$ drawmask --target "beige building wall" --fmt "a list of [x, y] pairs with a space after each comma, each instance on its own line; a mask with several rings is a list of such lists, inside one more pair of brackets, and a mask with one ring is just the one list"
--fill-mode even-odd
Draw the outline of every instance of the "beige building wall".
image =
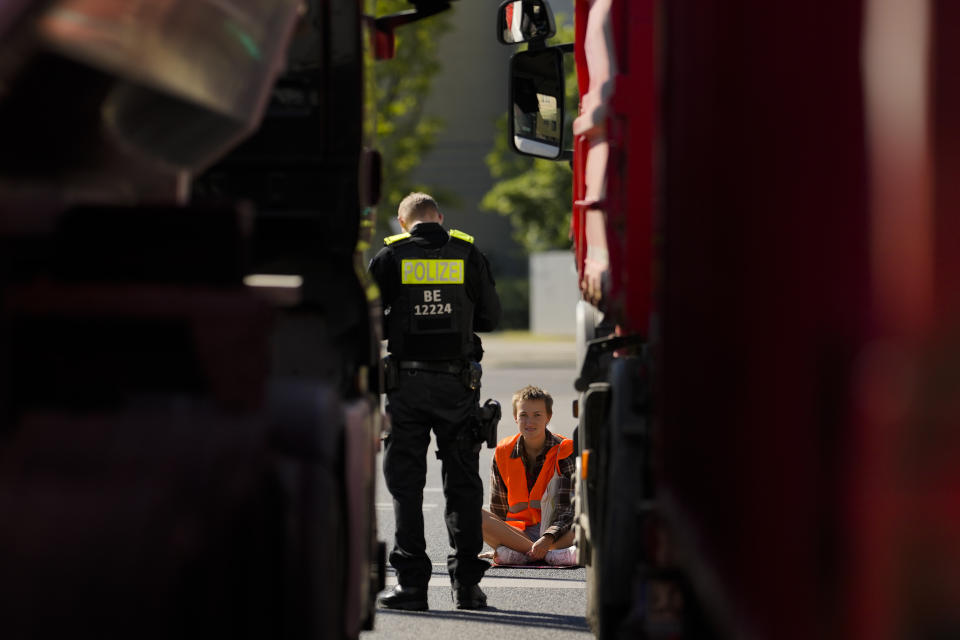
[[550, 251], [531, 254], [529, 258], [530, 302], [530, 329], [533, 333], [542, 334], [572, 336], [576, 336], [576, 307], [580, 298], [577, 269], [572, 251]]

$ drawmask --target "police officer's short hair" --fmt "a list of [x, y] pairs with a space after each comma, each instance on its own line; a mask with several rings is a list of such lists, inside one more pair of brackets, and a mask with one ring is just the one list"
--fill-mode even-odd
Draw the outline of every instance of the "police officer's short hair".
[[439, 213], [439, 208], [437, 203], [430, 195], [420, 192], [412, 192], [402, 199], [398, 207], [398, 216], [405, 220], [418, 221], [423, 219], [433, 212]]
[[516, 416], [518, 403], [523, 400], [543, 400], [544, 402], [547, 414], [552, 415], [553, 398], [548, 392], [536, 386], [528, 385], [514, 393], [512, 397], [512, 403], [513, 415]]

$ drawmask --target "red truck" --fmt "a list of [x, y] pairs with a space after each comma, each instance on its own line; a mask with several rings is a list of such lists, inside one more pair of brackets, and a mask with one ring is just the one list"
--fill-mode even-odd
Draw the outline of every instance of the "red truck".
[[581, 101], [572, 136], [552, 133], [545, 123], [562, 123], [563, 48], [544, 46], [551, 22], [547, 2], [526, 0], [502, 4], [497, 33], [504, 43], [531, 42], [511, 63], [512, 134], [517, 151], [574, 162], [573, 238], [583, 297], [579, 416], [578, 540], [581, 563], [588, 567], [588, 616], [599, 637], [938, 638], [960, 637], [960, 282], [958, 166], [960, 9], [945, 0], [776, 3], [758, 1], [577, 0], [574, 52]]
[[375, 454], [380, 441], [379, 308], [361, 260], [379, 190], [379, 158], [370, 148], [365, 77], [374, 58], [391, 55], [393, 28], [447, 9], [448, 1], [415, 0], [409, 10], [393, 16], [366, 15], [367, 3], [356, 0], [181, 0], [138, 2], [89, 0], [14, 0], [0, 3], [0, 636], [4, 638], [355, 638], [373, 623], [376, 595], [384, 583], [384, 550], [375, 533]]

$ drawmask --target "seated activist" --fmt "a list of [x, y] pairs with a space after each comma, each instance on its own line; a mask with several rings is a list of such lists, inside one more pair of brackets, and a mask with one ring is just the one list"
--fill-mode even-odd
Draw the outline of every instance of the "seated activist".
[[[552, 433], [546, 428], [552, 416], [552, 396], [538, 387], [528, 386], [514, 393], [512, 400], [513, 415], [519, 432], [498, 442], [492, 465], [490, 511], [483, 510], [483, 540], [494, 549], [493, 559], [495, 563], [514, 565], [541, 562], [557, 566], [576, 565], [572, 523], [574, 514], [570, 499], [572, 493], [575, 464], [572, 440]], [[559, 475], [550, 522], [541, 522], [541, 501], [548, 484], [555, 475]]]

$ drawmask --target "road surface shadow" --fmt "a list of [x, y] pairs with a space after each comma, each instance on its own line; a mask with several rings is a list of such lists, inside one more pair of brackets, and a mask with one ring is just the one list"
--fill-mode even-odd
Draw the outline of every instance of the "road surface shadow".
[[419, 616], [445, 619], [526, 626], [548, 629], [572, 631], [589, 631], [589, 627], [584, 617], [551, 613], [542, 613], [519, 610], [500, 609], [495, 607], [490, 607], [480, 610], [434, 610], [419, 612], [386, 609], [382, 608], [377, 610], [377, 616]]

